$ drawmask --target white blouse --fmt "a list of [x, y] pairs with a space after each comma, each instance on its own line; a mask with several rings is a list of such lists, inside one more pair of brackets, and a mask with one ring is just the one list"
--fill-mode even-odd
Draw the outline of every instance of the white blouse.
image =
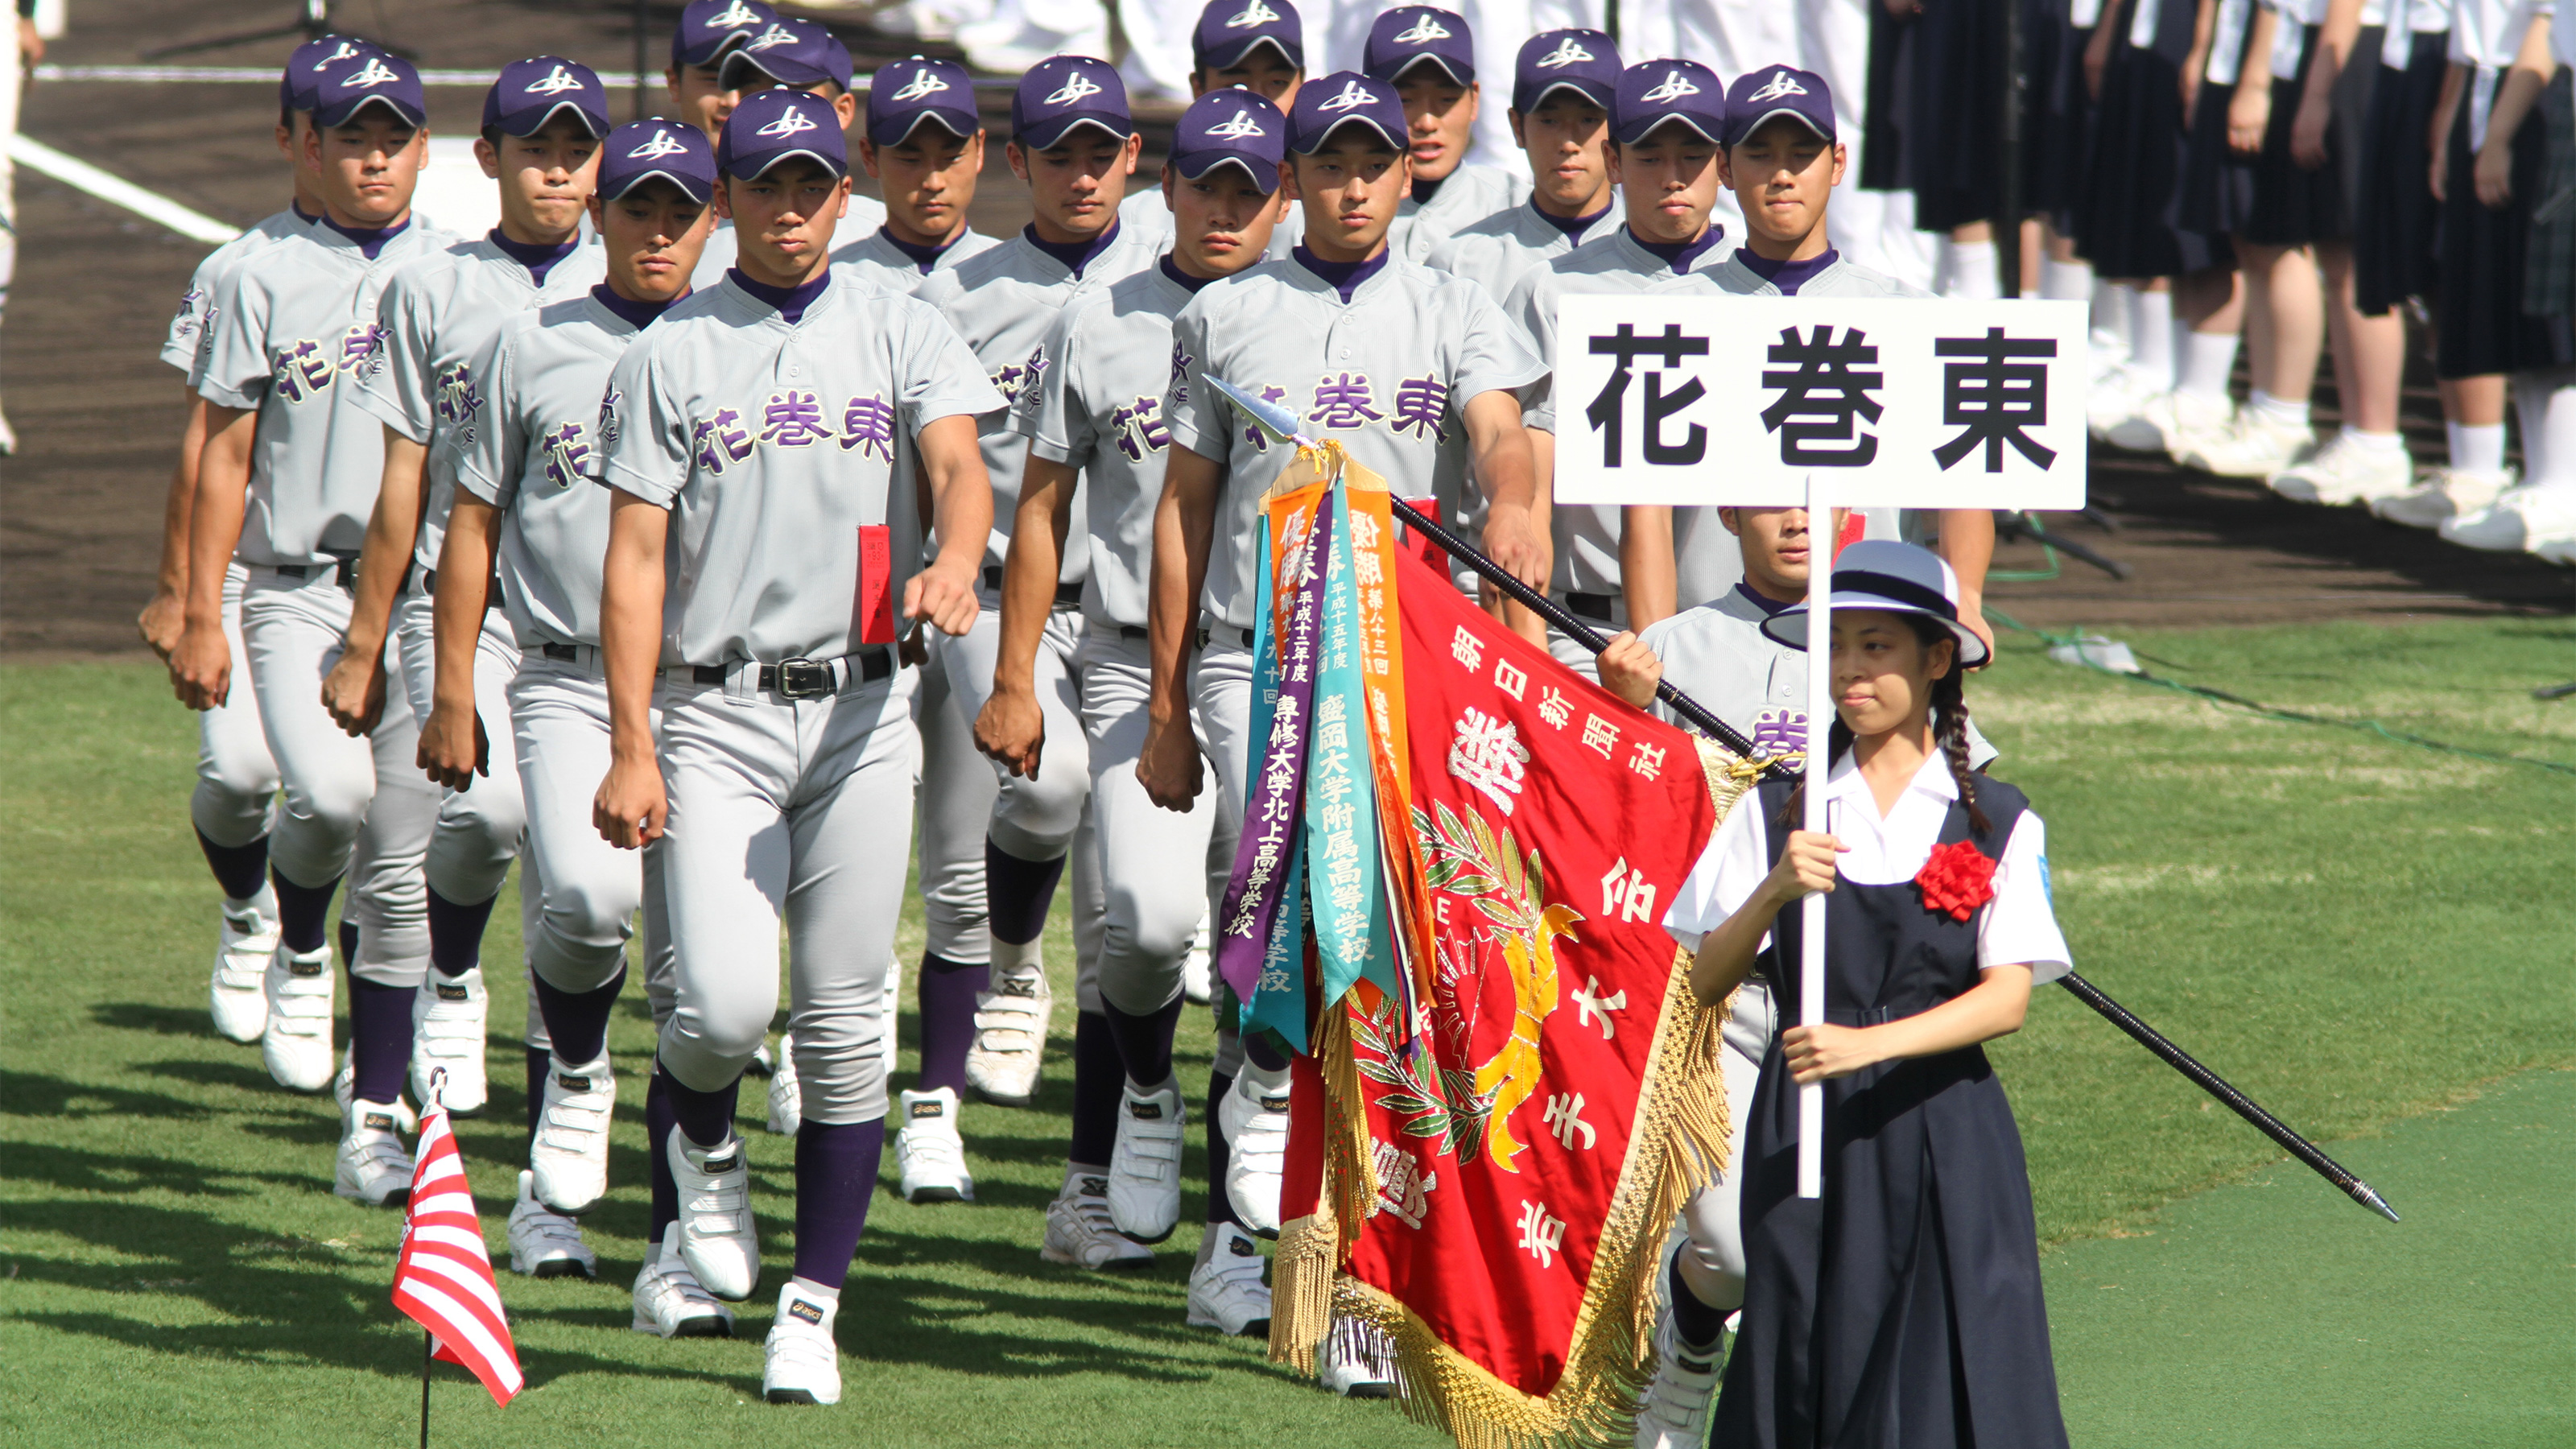
[[[1841, 878], [1862, 886], [1908, 883], [1924, 868], [1958, 792], [1943, 756], [1929, 758], [1885, 817], [1848, 752], [1832, 769], [1824, 791], [1828, 826], [1847, 848], [1837, 865]], [[1976, 920], [1979, 970], [2018, 963], [2031, 966], [2036, 984], [2055, 980], [2071, 968], [2071, 956], [2053, 913], [2043, 822], [2036, 812], [2025, 810], [2013, 827], [1993, 878], [1994, 896]], [[1770, 870], [1769, 826], [1757, 796], [1747, 794], [1721, 823], [1677, 892], [1663, 924], [1683, 947], [1696, 951], [1702, 938], [1748, 902]]]

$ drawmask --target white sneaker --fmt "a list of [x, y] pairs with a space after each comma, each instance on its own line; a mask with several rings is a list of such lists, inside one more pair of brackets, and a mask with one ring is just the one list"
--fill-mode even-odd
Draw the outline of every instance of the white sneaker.
[[1393, 1343], [1381, 1330], [1359, 1320], [1335, 1317], [1318, 1352], [1318, 1380], [1323, 1388], [1348, 1398], [1388, 1398], [1394, 1394]]
[[2306, 461], [2283, 470], [2269, 479], [2269, 486], [2281, 496], [2296, 501], [2336, 505], [2392, 498], [2409, 490], [2413, 484], [2412, 460], [2403, 448], [2379, 449], [2357, 446], [2339, 433]]
[[596, 1277], [596, 1254], [582, 1239], [578, 1223], [573, 1218], [548, 1209], [535, 1195], [533, 1171], [521, 1170], [517, 1197], [508, 1220], [508, 1240], [512, 1272], [540, 1279], [567, 1276]]
[[837, 1345], [833, 1334], [838, 1304], [804, 1290], [792, 1279], [781, 1290], [773, 1325], [764, 1346], [763, 1396], [769, 1403], [836, 1404], [842, 1394]]
[[2103, 440], [2126, 450], [2176, 455], [2191, 447], [2203, 446], [2226, 434], [2233, 418], [2233, 405], [2224, 399], [2212, 400], [2190, 393], [2163, 391], [2144, 397], [2130, 417], [2112, 424]]
[[766, 1087], [767, 1129], [774, 1134], [793, 1136], [801, 1123], [801, 1091], [793, 1057], [792, 1035], [782, 1033], [775, 1058], [771, 1064]]
[[1108, 1198], [1113, 1223], [1125, 1234], [1143, 1243], [1160, 1243], [1172, 1233], [1179, 1217], [1181, 1168], [1187, 1113], [1175, 1081], [1147, 1094], [1138, 1092], [1132, 1082], [1123, 1084], [1119, 1126], [1110, 1166]]
[[2115, 366], [2097, 375], [2088, 390], [2087, 407], [2088, 432], [2096, 439], [2108, 441], [2114, 428], [2135, 418], [2147, 400], [2157, 389], [2139, 377], [2124, 364]]
[[2412, 488], [2394, 496], [2370, 501], [2372, 513], [2388, 521], [2421, 528], [2436, 528], [2452, 519], [2478, 513], [2491, 506], [2499, 495], [2516, 484], [2518, 474], [2510, 467], [2491, 473], [2436, 465], [2419, 473]]
[[1118, 1232], [1111, 1218], [1106, 1197], [1107, 1181], [1102, 1177], [1084, 1176], [1075, 1179], [1048, 1205], [1045, 1233], [1040, 1255], [1043, 1261], [1095, 1270], [1144, 1268], [1152, 1265], [1153, 1251]]
[[354, 1102], [344, 1121], [344, 1132], [336, 1156], [334, 1193], [369, 1206], [402, 1206], [407, 1202], [415, 1163], [396, 1133], [396, 1116], [392, 1103]]
[[1219, 1127], [1229, 1146], [1229, 1159], [1224, 1188], [1236, 1214], [1248, 1230], [1263, 1238], [1276, 1238], [1279, 1228], [1279, 1207], [1289, 1124], [1287, 1094], [1263, 1096], [1248, 1074], [1238, 1074], [1232, 1089], [1217, 1103]]
[[2218, 476], [2267, 479], [2304, 461], [2316, 451], [2313, 430], [2305, 425], [2280, 425], [2267, 421], [2250, 410], [2239, 410], [2235, 424], [2225, 434], [2196, 446], [2176, 460], [2186, 465]]
[[967, 1165], [958, 1125], [960, 1105], [953, 1089], [943, 1088], [932, 1091], [902, 1091], [899, 1100], [902, 1123], [895, 1142], [903, 1196], [910, 1203], [974, 1202], [974, 1180]]
[[1193, 943], [1184, 961], [1182, 975], [1185, 998], [1193, 1005], [1206, 1005], [1214, 999], [1216, 978], [1208, 917], [1203, 915], [1194, 935]]
[[477, 1117], [487, 1104], [486, 1035], [489, 1002], [480, 966], [452, 978], [432, 967], [425, 976], [413, 1002], [414, 1040], [410, 1068], [413, 1095], [424, 1104], [431, 1102], [433, 1073], [445, 1071], [436, 1099], [456, 1118]]
[[1256, 1240], [1233, 1223], [1211, 1224], [1207, 1231], [1218, 1239], [1205, 1262], [1194, 1268], [1189, 1285], [1185, 1322], [1192, 1327], [1212, 1327], [1228, 1336], [1267, 1334], [1272, 1306], [1272, 1292], [1263, 1280], [1264, 1262]]
[[[339, 1067], [333, 1078], [331, 1089], [336, 1104], [345, 1123], [354, 1098], [354, 1072], [353, 1049], [343, 1048]], [[418, 1129], [417, 1114], [398, 1092], [394, 1105], [397, 1128], [404, 1134], [416, 1134]]]
[[716, 1149], [699, 1149], [676, 1127], [668, 1138], [666, 1156], [676, 1181], [679, 1197], [678, 1244], [682, 1258], [699, 1284], [718, 1298], [736, 1302], [747, 1299], [757, 1286], [761, 1266], [756, 1223], [748, 1202], [747, 1145], [736, 1135]]
[[968, 1087], [983, 1100], [1005, 1106], [1027, 1106], [1035, 1095], [1052, 1008], [1051, 988], [1040, 965], [1032, 964], [1027, 970], [1009, 975], [994, 972], [989, 990], [977, 994], [976, 1035], [964, 1064]]
[[261, 1039], [263, 1060], [275, 1081], [293, 1090], [315, 1092], [329, 1085], [333, 1072], [333, 1016], [336, 994], [331, 950], [327, 944], [308, 953], [296, 953], [280, 943], [263, 974], [268, 1026]]
[[1679, 1343], [1674, 1332], [1671, 1310], [1668, 1305], [1658, 1318], [1654, 1341], [1658, 1359], [1657, 1372], [1641, 1397], [1635, 1422], [1635, 1449], [1699, 1449], [1708, 1442], [1712, 1400], [1718, 1386], [1720, 1354], [1716, 1347], [1697, 1351]]
[[2500, 552], [2533, 551], [2544, 545], [2576, 537], [2576, 489], [2528, 484], [2502, 491], [2488, 508], [2478, 513], [2449, 519], [2438, 527], [2441, 538], [2468, 547]]
[[263, 912], [256, 900], [237, 913], [228, 905], [222, 908], [218, 950], [215, 957], [209, 987], [210, 1012], [215, 1029], [226, 1039], [245, 1044], [257, 1042], [267, 1028], [266, 970], [279, 945], [279, 928], [272, 912]]
[[734, 1320], [729, 1308], [706, 1292], [688, 1268], [678, 1247], [678, 1223], [667, 1224], [658, 1252], [650, 1253], [633, 1283], [633, 1331], [654, 1333], [665, 1339], [681, 1337], [730, 1337]]
[[609, 1152], [608, 1137], [616, 1095], [616, 1080], [606, 1051], [590, 1063], [566, 1063], [559, 1054], [550, 1058], [537, 1130], [528, 1155], [537, 1199], [556, 1215], [577, 1216], [594, 1208], [605, 1194]]

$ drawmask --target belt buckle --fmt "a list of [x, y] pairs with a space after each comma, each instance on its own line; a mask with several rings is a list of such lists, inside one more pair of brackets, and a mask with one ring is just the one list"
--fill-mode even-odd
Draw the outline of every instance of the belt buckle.
[[835, 683], [830, 662], [801, 658], [781, 660], [777, 667], [777, 692], [782, 698], [793, 700], [822, 697], [834, 693]]

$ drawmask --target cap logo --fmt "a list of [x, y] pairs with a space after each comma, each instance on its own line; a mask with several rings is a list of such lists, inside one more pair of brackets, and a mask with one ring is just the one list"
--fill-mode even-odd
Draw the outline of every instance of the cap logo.
[[1344, 90], [1336, 95], [1319, 103], [1318, 110], [1329, 112], [1349, 111], [1373, 103], [1379, 99], [1370, 89], [1353, 80], [1346, 82]]
[[1671, 70], [1660, 84], [1642, 94], [1641, 99], [1649, 103], [1665, 103], [1700, 93], [1700, 89], [1677, 70]]
[[933, 71], [925, 69], [918, 72], [906, 84], [891, 95], [890, 99], [897, 102], [910, 102], [952, 89], [950, 84]]
[[1252, 28], [1281, 21], [1282, 17], [1266, 5], [1263, 0], [1252, 0], [1247, 6], [1224, 22], [1224, 27], [1229, 29]]
[[757, 51], [795, 43], [796, 33], [779, 24], [773, 24], [758, 37], [745, 43], [743, 49]]
[[370, 57], [365, 67], [340, 83], [343, 89], [373, 88], [400, 80], [398, 74], [383, 64], [382, 60]]
[[1221, 124], [1210, 128], [1206, 133], [1211, 139], [1236, 140], [1264, 136], [1268, 133], [1260, 127], [1252, 113], [1248, 110], [1235, 112]]
[[357, 57], [365, 52], [351, 42], [344, 40], [338, 44], [333, 53], [312, 65], [310, 70], [317, 72], [340, 60]]
[[801, 110], [792, 108], [785, 111], [779, 118], [760, 128], [755, 134], [760, 136], [784, 138], [818, 129], [817, 123]]
[[1547, 69], [1561, 68], [1571, 64], [1594, 61], [1596, 57], [1572, 37], [1567, 37], [1550, 53], [1534, 62], [1538, 68]]
[[1792, 74], [1784, 70], [1776, 74], [1747, 98], [1749, 103], [1761, 103], [1789, 97], [1809, 94], [1807, 89], [1798, 82]]
[[658, 128], [651, 139], [628, 153], [628, 159], [650, 160], [686, 152], [687, 148], [673, 137], [667, 130]]
[[742, 0], [734, 0], [725, 10], [705, 21], [702, 28], [713, 30], [725, 30], [746, 28], [760, 23], [761, 17], [745, 5]]
[[1071, 73], [1060, 87], [1042, 100], [1041, 105], [1070, 105], [1102, 92], [1103, 88], [1086, 74], [1078, 70]]
[[524, 93], [550, 95], [584, 89], [584, 83], [569, 73], [565, 66], [558, 64], [552, 70], [550, 74], [526, 87]]
[[1452, 38], [1452, 34], [1433, 15], [1426, 13], [1418, 18], [1414, 24], [1391, 38], [1392, 43], [1406, 45], [1422, 45], [1438, 40]]

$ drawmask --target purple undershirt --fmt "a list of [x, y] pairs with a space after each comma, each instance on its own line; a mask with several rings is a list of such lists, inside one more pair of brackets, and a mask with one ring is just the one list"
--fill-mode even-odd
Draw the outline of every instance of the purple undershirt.
[[608, 310], [639, 330], [646, 328], [676, 302], [689, 294], [685, 292], [669, 301], [658, 303], [634, 301], [623, 297], [603, 282], [590, 289], [590, 295]]
[[319, 219], [323, 224], [355, 244], [367, 260], [374, 261], [384, 246], [409, 228], [410, 224], [408, 217], [402, 222], [384, 228], [354, 228], [343, 226], [326, 215]]
[[1391, 257], [1391, 248], [1382, 248], [1376, 255], [1365, 261], [1348, 263], [1323, 261], [1299, 243], [1292, 250], [1293, 259], [1313, 274], [1336, 288], [1343, 302], [1348, 304], [1359, 287], [1386, 267]]
[[311, 225], [323, 219], [319, 216], [305, 212], [298, 201], [290, 200], [290, 209], [297, 218], [306, 225]]
[[1023, 236], [1032, 246], [1066, 266], [1076, 277], [1080, 277], [1088, 263], [1108, 247], [1119, 234], [1120, 224], [1114, 219], [1111, 226], [1095, 237], [1086, 241], [1067, 243], [1053, 243], [1041, 239], [1033, 222], [1023, 229]]
[[[955, 240], [928, 246], [920, 246], [903, 241], [892, 234], [890, 229], [881, 227], [880, 234], [884, 240], [911, 260], [920, 274], [929, 276], [942, 255], [955, 244]], [[958, 240], [965, 234], [960, 231]]]
[[1736, 257], [1746, 268], [1770, 282], [1785, 296], [1796, 296], [1803, 285], [1839, 260], [1838, 253], [1830, 248], [1813, 258], [1802, 261], [1776, 261], [1760, 257], [1749, 248], [1739, 250]]
[[726, 276], [754, 299], [777, 310], [783, 320], [792, 326], [800, 322], [805, 310], [820, 297], [831, 281], [829, 269], [817, 274], [812, 280], [793, 288], [779, 288], [751, 280], [738, 268], [728, 268]]
[[1172, 255], [1167, 254], [1158, 259], [1158, 265], [1164, 276], [1193, 295], [1212, 282], [1214, 278], [1201, 278], [1190, 275], [1178, 267]]
[[517, 243], [496, 226], [488, 235], [488, 240], [527, 269], [534, 285], [542, 287], [551, 267], [570, 255], [581, 244], [578, 235], [564, 243], [551, 245], [534, 245]]
[[1755, 591], [1747, 584], [1740, 582], [1736, 587], [1738, 593], [1751, 602], [1766, 615], [1775, 615], [1794, 606], [1792, 603], [1773, 600]]
[[1712, 223], [1698, 240], [1683, 244], [1671, 244], [1648, 241], [1630, 229], [1629, 235], [1638, 246], [1665, 261], [1675, 275], [1687, 275], [1696, 260], [1720, 242], [1723, 237], [1723, 228]]
[[1441, 188], [1449, 178], [1445, 176], [1436, 180], [1417, 177], [1411, 183], [1410, 198], [1419, 205], [1428, 205], [1436, 196]]
[[1584, 232], [1608, 215], [1611, 206], [1606, 201], [1600, 209], [1578, 217], [1560, 217], [1539, 207], [1534, 199], [1529, 204], [1530, 211], [1540, 219], [1560, 230], [1571, 240], [1579, 239]]

